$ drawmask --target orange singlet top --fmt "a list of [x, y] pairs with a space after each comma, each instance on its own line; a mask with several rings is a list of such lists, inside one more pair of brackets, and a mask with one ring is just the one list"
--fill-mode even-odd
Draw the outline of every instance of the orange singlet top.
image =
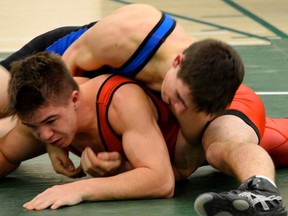
[[174, 153], [177, 136], [180, 128], [178, 123], [176, 119], [173, 115], [169, 108], [157, 95], [140, 84], [137, 81], [117, 75], [111, 75], [101, 86], [98, 93], [96, 102], [99, 133], [104, 146], [107, 151], [116, 151], [124, 155], [125, 155], [122, 144], [122, 137], [116, 134], [110, 124], [108, 120], [108, 114], [109, 106], [111, 102], [113, 96], [117, 89], [123, 85], [128, 84], [133, 84], [140, 85], [148, 95], [149, 95], [157, 109], [158, 113], [158, 124], [161, 131], [164, 137], [170, 156], [171, 160], [173, 160]]

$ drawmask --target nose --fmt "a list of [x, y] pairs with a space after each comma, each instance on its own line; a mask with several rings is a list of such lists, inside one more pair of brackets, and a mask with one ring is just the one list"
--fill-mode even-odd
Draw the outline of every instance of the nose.
[[40, 128], [39, 127], [37, 134], [40, 140], [47, 142], [48, 141], [52, 139], [53, 134], [54, 134], [52, 129], [49, 127], [44, 126]]

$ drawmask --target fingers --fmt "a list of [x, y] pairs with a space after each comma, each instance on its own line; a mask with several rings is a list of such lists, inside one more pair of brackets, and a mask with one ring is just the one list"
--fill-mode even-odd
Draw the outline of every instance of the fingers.
[[97, 156], [91, 148], [86, 148], [82, 153], [81, 161], [81, 165], [84, 171], [91, 175], [95, 177], [103, 176], [107, 176], [115, 174], [114, 172], [120, 167], [122, 162], [122, 158], [120, 154], [117, 152], [103, 152], [97, 154]]
[[30, 201], [24, 204], [23, 207], [28, 210], [42, 210], [53, 206], [53, 209], [56, 209], [60, 207], [60, 205], [56, 203], [56, 201], [54, 198], [50, 197], [49, 193], [49, 189], [38, 195]]
[[63, 157], [62, 159], [62, 163], [66, 170], [71, 171], [69, 172], [73, 172], [75, 169], [74, 165], [70, 158], [68, 157]]
[[71, 160], [68, 156], [68, 154], [65, 150], [57, 148], [53, 146], [49, 145], [47, 145], [47, 149], [49, 153], [50, 158], [54, 169], [57, 173], [65, 175], [69, 177], [75, 176], [75, 168], [72, 161]]
[[91, 148], [84, 148], [86, 149], [82, 152], [81, 161], [81, 166], [84, 172], [85, 172], [95, 177], [104, 176], [105, 174], [102, 167], [101, 166], [101, 161], [96, 155]]
[[[73, 163], [66, 153], [64, 153], [60, 151], [56, 152], [54, 152], [54, 155], [50, 155], [51, 160], [53, 165], [54, 170], [59, 174], [61, 174], [71, 178], [78, 178], [82, 177], [86, 175], [81, 168], [82, 167], [78, 167], [76, 170]], [[58, 154], [55, 154], [56, 153]]]
[[63, 163], [59, 163], [54, 165], [54, 170], [59, 174], [61, 174], [71, 178], [74, 178], [79, 177], [80, 173], [81, 173], [82, 169], [77, 168], [77, 169], [74, 168], [74, 164], [73, 167], [73, 169], [69, 168], [67, 170], [67, 168]]
[[97, 154], [98, 158], [99, 158], [103, 160], [121, 160], [121, 154], [118, 152], [101, 152]]
[[50, 209], [54, 209], [54, 210], [59, 208], [64, 205], [66, 204], [61, 201], [62, 200], [53, 201], [55, 200], [38, 199], [35, 200], [35, 198], [29, 202], [25, 203], [22, 207], [30, 211], [35, 210], [42, 210], [50, 207]]
[[73, 176], [70, 177], [74, 178], [81, 178], [86, 176], [86, 174], [83, 170], [81, 166], [81, 165], [76, 169], [75, 170], [73, 173]]
[[80, 187], [75, 187], [73, 183], [70, 184], [58, 185], [49, 188], [35, 197], [35, 198], [28, 202], [23, 205], [24, 208], [28, 210], [42, 210], [50, 207], [52, 209], [57, 209], [61, 207], [61, 206], [70, 205], [75, 205], [83, 201], [82, 194], [81, 196], [82, 188]]

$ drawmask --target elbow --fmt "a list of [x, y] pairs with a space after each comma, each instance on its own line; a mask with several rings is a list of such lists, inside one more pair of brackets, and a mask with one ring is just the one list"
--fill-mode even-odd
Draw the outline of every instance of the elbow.
[[158, 195], [162, 198], [169, 199], [167, 198], [172, 198], [174, 196], [175, 186], [175, 182], [174, 175], [170, 175], [164, 179], [160, 185], [160, 187], [158, 187], [157, 192], [158, 190]]
[[173, 183], [172, 183], [167, 187], [166, 192], [164, 198], [168, 198], [166, 199], [171, 198], [174, 196], [175, 186], [175, 182], [173, 179]]

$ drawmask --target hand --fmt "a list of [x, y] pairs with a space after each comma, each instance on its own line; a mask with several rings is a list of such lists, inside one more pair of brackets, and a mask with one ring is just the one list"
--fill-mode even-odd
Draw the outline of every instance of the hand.
[[118, 172], [121, 167], [122, 163], [122, 158], [119, 152], [101, 152], [97, 154], [90, 148], [86, 147], [84, 151], [82, 153], [81, 160], [81, 164], [83, 171], [89, 174], [94, 177], [101, 177], [105, 176], [114, 175]]
[[82, 177], [86, 175], [83, 171], [80, 165], [76, 170], [73, 163], [68, 156], [68, 152], [67, 152], [63, 149], [47, 144], [47, 151], [49, 155], [51, 162], [56, 173], [57, 173], [73, 178], [78, 178]]
[[57, 209], [62, 206], [67, 205], [72, 206], [70, 205], [75, 205], [83, 201], [83, 199], [81, 195], [82, 194], [81, 187], [75, 187], [73, 183], [69, 183], [71, 184], [57, 185], [50, 188], [49, 188], [40, 194], [30, 201], [24, 204], [23, 207], [28, 210], [42, 210], [50, 207], [52, 209]]

